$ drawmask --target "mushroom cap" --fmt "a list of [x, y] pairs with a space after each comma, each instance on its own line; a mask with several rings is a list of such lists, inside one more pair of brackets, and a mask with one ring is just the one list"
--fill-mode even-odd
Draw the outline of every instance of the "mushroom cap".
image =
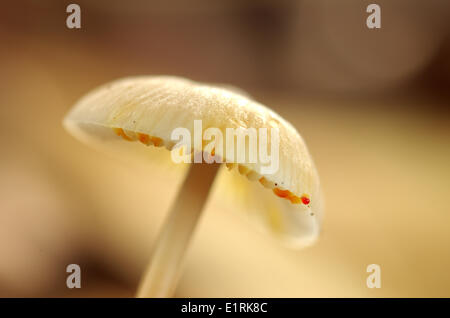
[[[226, 128], [268, 128], [277, 128], [279, 136], [279, 168], [274, 172], [266, 172], [264, 163], [259, 161], [252, 163], [248, 160], [239, 162], [226, 150], [220, 153], [231, 173], [220, 173], [218, 187], [232, 196], [232, 202], [241, 206], [263, 226], [285, 242], [295, 246], [302, 246], [312, 244], [319, 235], [323, 209], [323, 200], [317, 171], [303, 139], [292, 125], [267, 107], [249, 98], [244, 92], [232, 88], [199, 83], [179, 77], [167, 76], [141, 76], [120, 79], [94, 89], [78, 101], [65, 118], [63, 124], [70, 133], [85, 142], [101, 144], [110, 141], [135, 141], [158, 147], [164, 147], [171, 151], [180, 151], [174, 148], [176, 142], [170, 139], [172, 132], [179, 127], [187, 128], [194, 137], [194, 120], [202, 120], [203, 133], [207, 128], [214, 127], [222, 131], [224, 147], [226, 143]], [[201, 145], [202, 149], [197, 149], [192, 141], [192, 154], [196, 151], [206, 151], [205, 144]], [[249, 141], [245, 145], [247, 155], [249, 150]], [[272, 144], [269, 137], [268, 148]]]

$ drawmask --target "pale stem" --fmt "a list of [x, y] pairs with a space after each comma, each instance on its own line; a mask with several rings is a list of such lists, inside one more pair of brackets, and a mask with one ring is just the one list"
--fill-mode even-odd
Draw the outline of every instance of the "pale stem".
[[183, 257], [188, 247], [191, 238], [204, 206], [207, 200], [210, 189], [220, 165], [218, 164], [191, 164], [189, 171], [183, 184], [171, 209], [170, 214], [163, 227], [155, 247], [149, 264], [140, 283], [137, 294], [138, 298], [151, 297], [171, 297], [174, 293], [181, 270]]

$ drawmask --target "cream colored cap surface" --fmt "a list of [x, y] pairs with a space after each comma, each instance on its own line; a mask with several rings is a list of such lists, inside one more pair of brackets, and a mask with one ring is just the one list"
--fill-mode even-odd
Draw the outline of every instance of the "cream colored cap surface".
[[[279, 238], [296, 246], [307, 245], [315, 241], [319, 233], [323, 207], [319, 178], [315, 167], [304, 141], [294, 127], [266, 106], [252, 100], [240, 91], [196, 82], [178, 77], [162, 76], [143, 76], [120, 79], [97, 88], [80, 99], [64, 119], [64, 125], [71, 134], [86, 142], [102, 143], [110, 140], [135, 141], [151, 146], [145, 150], [151, 151], [157, 147], [164, 147], [171, 151], [178, 151], [173, 148], [176, 142], [171, 140], [173, 130], [180, 127], [186, 128], [194, 134], [194, 120], [202, 120], [203, 131], [211, 127], [220, 129], [225, 137], [227, 128], [277, 128], [279, 133], [279, 169], [273, 174], [264, 173], [263, 163], [238, 163], [225, 151], [223, 160], [232, 173], [221, 173], [218, 177], [218, 190], [231, 197], [231, 202], [252, 216]], [[192, 149], [199, 152], [205, 149]]]

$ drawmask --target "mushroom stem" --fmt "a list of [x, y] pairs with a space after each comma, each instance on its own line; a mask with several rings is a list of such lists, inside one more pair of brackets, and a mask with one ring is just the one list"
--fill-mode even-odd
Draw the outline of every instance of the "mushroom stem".
[[175, 289], [181, 270], [182, 260], [202, 211], [207, 200], [210, 189], [220, 165], [215, 164], [192, 164], [181, 188], [173, 205], [169, 216], [163, 227], [153, 252], [152, 258], [140, 283], [137, 294], [138, 298], [151, 297], [171, 297]]

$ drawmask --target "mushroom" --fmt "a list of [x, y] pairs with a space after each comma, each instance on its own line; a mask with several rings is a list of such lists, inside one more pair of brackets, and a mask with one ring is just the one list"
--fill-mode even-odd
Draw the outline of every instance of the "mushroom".
[[[322, 198], [318, 174], [304, 141], [293, 126], [267, 107], [252, 100], [240, 90], [199, 83], [178, 77], [166, 76], [144, 76], [121, 79], [104, 85], [92, 91], [80, 99], [65, 118], [63, 124], [70, 133], [83, 141], [100, 145], [113, 141], [116, 145], [128, 142], [150, 146], [147, 150], [165, 147], [168, 151], [180, 153], [181, 158], [195, 159], [189, 166], [188, 172], [154, 248], [150, 263], [138, 289], [137, 297], [169, 297], [173, 294], [181, 269], [182, 260], [212, 186], [215, 181], [218, 169], [225, 166], [238, 178], [246, 181], [239, 193], [247, 199], [253, 200], [258, 208], [255, 213], [268, 230], [283, 242], [295, 247], [305, 246], [314, 242], [319, 234], [322, 215]], [[267, 169], [267, 163], [260, 160], [253, 162], [249, 161], [250, 142], [244, 144], [246, 155], [244, 160], [237, 158], [226, 141], [237, 136], [228, 137], [226, 130], [249, 128], [270, 130], [272, 135], [276, 132], [279, 139], [270, 139], [267, 145], [271, 147], [279, 140], [278, 148], [271, 148], [279, 157], [279, 168], [274, 170]], [[219, 147], [220, 143], [205, 145], [204, 139], [179, 148], [172, 138], [174, 130], [181, 127], [195, 135], [198, 119], [202, 124], [201, 137], [205, 137], [202, 129], [213, 128], [225, 135], [226, 147]], [[199, 154], [211, 162], [194, 163]], [[263, 146], [258, 144], [259, 152]]]

